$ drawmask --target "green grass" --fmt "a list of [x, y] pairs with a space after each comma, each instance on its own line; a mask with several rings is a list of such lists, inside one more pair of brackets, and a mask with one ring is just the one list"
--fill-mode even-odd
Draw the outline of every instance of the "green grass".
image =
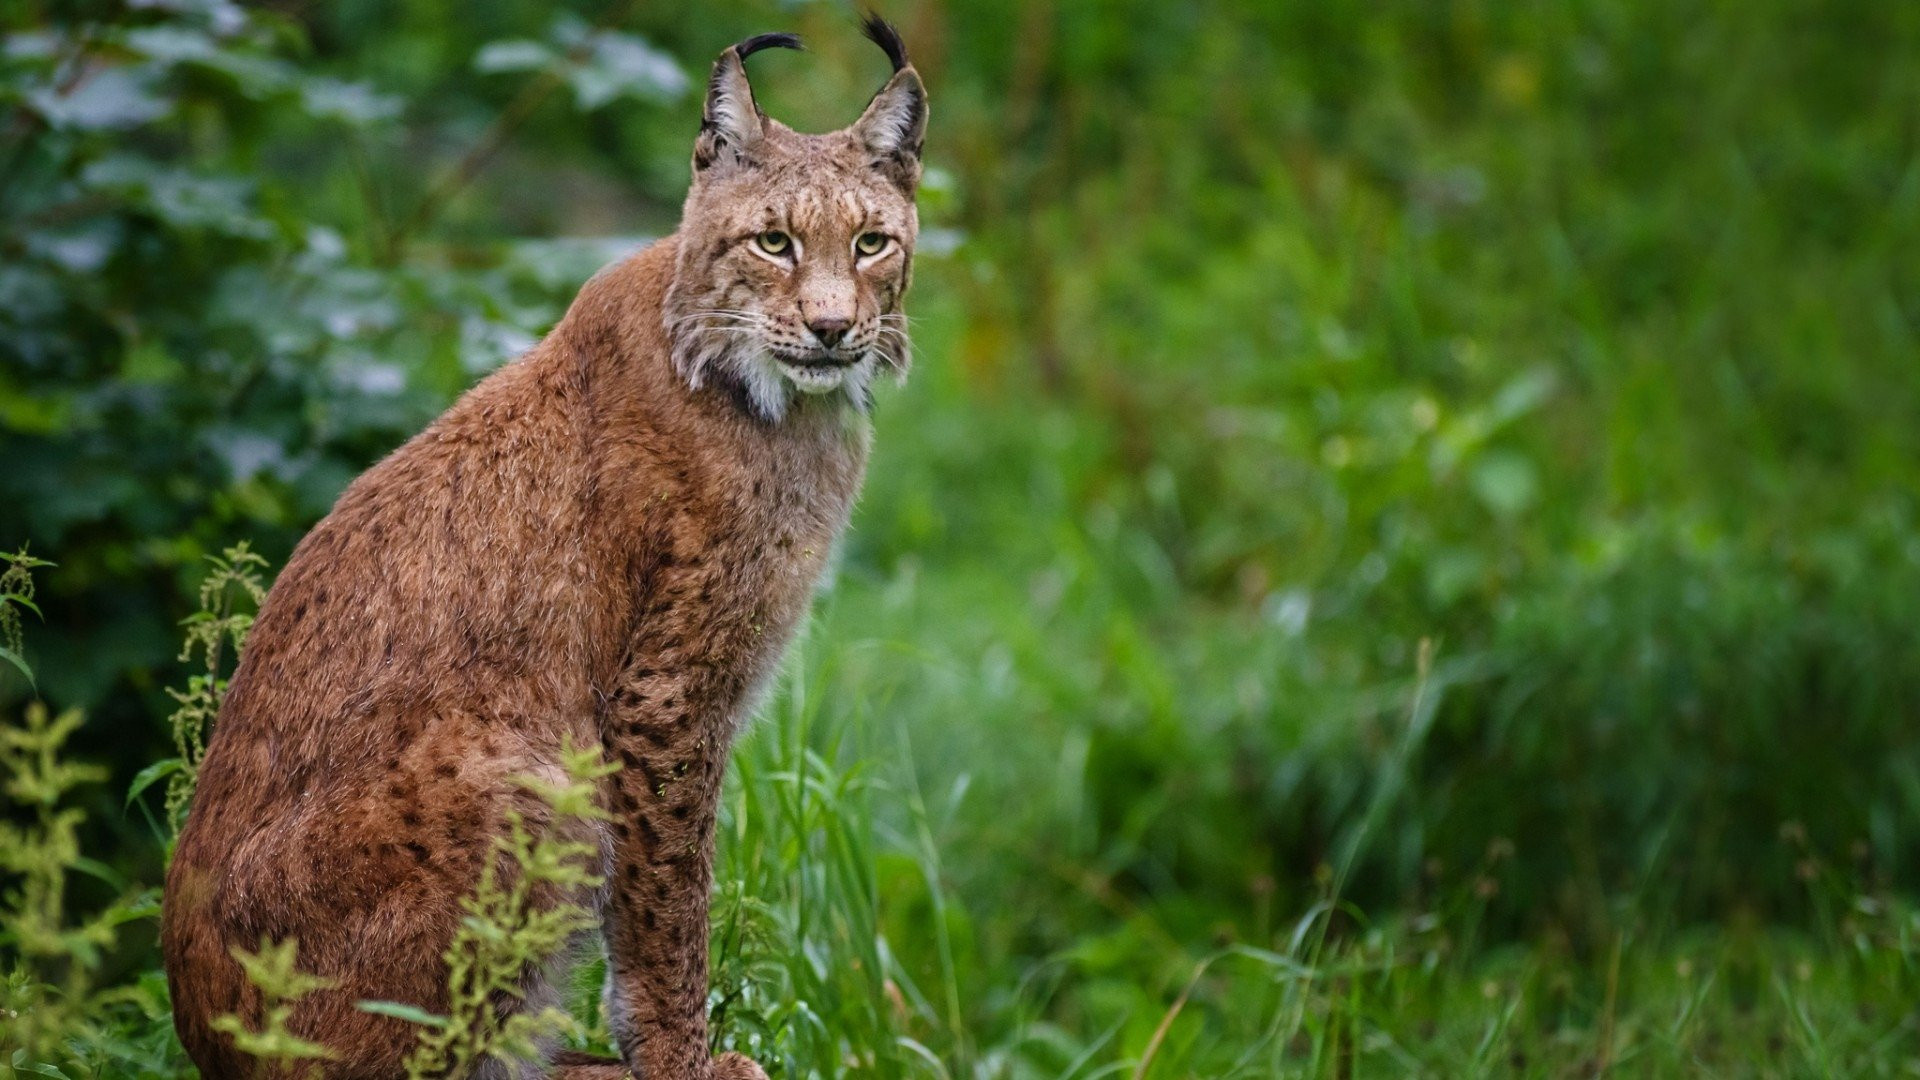
[[[1088, 815], [1109, 778], [1088, 773], [1085, 739], [1058, 741], [1071, 725], [1019, 714], [1010, 691], [1023, 674], [952, 648], [921, 649], [873, 636], [884, 610], [911, 610], [910, 584], [854, 614], [845, 582], [797, 661], [795, 679], [744, 745], [729, 789], [715, 945], [722, 1038], [795, 1076], [833, 1075], [833, 1060], [903, 1076], [1155, 1076], [1536, 1075], [1761, 1076], [1903, 1075], [1920, 1066], [1920, 912], [1874, 886], [1862, 852], [1817, 854], [1795, 828], [1774, 839], [1793, 875], [1772, 885], [1814, 911], [1807, 930], [1769, 925], [1752, 912], [1709, 924], [1676, 920], [1667, 884], [1650, 879], [1602, 900], [1588, 945], [1558, 927], [1517, 939], [1507, 932], [1513, 895], [1537, 872], [1511, 843], [1498, 841], [1469, 864], [1428, 866], [1402, 907], [1375, 913], [1346, 901], [1334, 866], [1283, 885], [1259, 876], [1235, 883], [1140, 882], [1143, 839], [1105, 833]], [[1406, 731], [1364, 789], [1351, 859], [1362, 860], [1400, 796], [1417, 731]], [[1140, 820], [1183, 814], [1176, 776], [1134, 794]], [[943, 704], [935, 715], [914, 709], [917, 695]], [[977, 730], [950, 730], [950, 717], [972, 717]]]

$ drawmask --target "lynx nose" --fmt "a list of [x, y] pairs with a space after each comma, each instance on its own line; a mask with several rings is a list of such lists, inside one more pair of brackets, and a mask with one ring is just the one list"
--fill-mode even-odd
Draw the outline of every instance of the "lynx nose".
[[823, 346], [830, 349], [836, 346], [844, 337], [852, 324], [851, 319], [843, 316], [830, 316], [807, 320], [806, 325]]

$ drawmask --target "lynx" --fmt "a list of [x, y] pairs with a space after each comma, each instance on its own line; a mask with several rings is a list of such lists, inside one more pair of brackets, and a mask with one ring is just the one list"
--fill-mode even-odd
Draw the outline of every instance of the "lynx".
[[[260, 1002], [228, 950], [297, 938], [301, 966], [338, 983], [297, 1003], [291, 1029], [332, 1049], [325, 1076], [392, 1079], [416, 1037], [410, 1023], [355, 1008], [365, 998], [445, 1011], [446, 950], [510, 808], [541, 824], [544, 808], [514, 777], [560, 778], [560, 748], [596, 744], [619, 770], [601, 783], [606, 820], [585, 837], [602, 855], [603, 886], [575, 899], [598, 913], [609, 968], [602, 1002], [621, 1060], [556, 1055], [527, 1066], [491, 1061], [475, 1075], [662, 1080], [765, 1077], [759, 1065], [735, 1053], [711, 1059], [706, 1028], [708, 911], [717, 798], [731, 739], [771, 677], [847, 520], [868, 460], [870, 386], [910, 364], [901, 300], [909, 285], [927, 104], [923, 84], [892, 27], [870, 16], [865, 27], [894, 70], [857, 122], [833, 134], [801, 134], [767, 117], [756, 104], [743, 61], [760, 49], [800, 47], [793, 35], [760, 35], [724, 50], [712, 68], [680, 229], [590, 281], [541, 344], [477, 385], [432, 425], [356, 480], [294, 552], [262, 608], [221, 713], [167, 881], [162, 936], [178, 1034], [206, 1077], [256, 1076], [255, 1067], [210, 1021], [231, 1012], [256, 1028]], [[523, 974], [524, 995], [495, 1002], [500, 1014], [554, 1004], [569, 980], [566, 956]]]

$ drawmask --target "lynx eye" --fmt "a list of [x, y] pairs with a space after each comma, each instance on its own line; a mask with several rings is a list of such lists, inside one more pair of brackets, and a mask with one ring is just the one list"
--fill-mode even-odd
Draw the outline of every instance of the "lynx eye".
[[792, 238], [787, 234], [777, 230], [769, 230], [756, 235], [755, 240], [760, 249], [768, 254], [777, 256], [789, 253], [792, 247]]
[[888, 239], [885, 235], [877, 232], [867, 232], [858, 236], [855, 241], [855, 248], [857, 253], [864, 256], [871, 256], [879, 253], [886, 247]]

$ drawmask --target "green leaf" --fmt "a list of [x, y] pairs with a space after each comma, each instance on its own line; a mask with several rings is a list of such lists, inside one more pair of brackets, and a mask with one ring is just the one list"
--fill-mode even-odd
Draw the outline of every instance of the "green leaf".
[[589, 57], [570, 72], [569, 79], [581, 108], [592, 111], [622, 96], [668, 100], [676, 98], [688, 88], [689, 80], [672, 58], [638, 38], [614, 32], [604, 32], [594, 35]]
[[116, 926], [139, 920], [158, 917], [161, 912], [160, 894], [155, 889], [146, 889], [104, 913], [107, 925]]
[[1557, 377], [1550, 368], [1536, 367], [1519, 374], [1501, 387], [1491, 405], [1492, 420], [1496, 426], [1505, 424], [1535, 410], [1552, 395], [1557, 387]]
[[1521, 454], [1509, 451], [1494, 451], [1486, 454], [1472, 469], [1469, 479], [1473, 491], [1488, 508], [1500, 517], [1511, 518], [1531, 507], [1538, 497], [1540, 484], [1537, 469], [1530, 460]]
[[151, 59], [170, 64], [185, 62], [211, 62], [217, 60], [220, 52], [218, 43], [209, 35], [199, 30], [171, 25], [158, 25], [132, 30], [121, 39], [126, 47]]
[[168, 758], [154, 763], [141, 770], [130, 784], [123, 808], [130, 807], [134, 800], [149, 787], [173, 773], [181, 771], [185, 766], [185, 762], [179, 758]]
[[302, 102], [308, 113], [316, 118], [335, 120], [354, 125], [363, 125], [391, 119], [399, 115], [401, 108], [400, 99], [379, 93], [368, 84], [316, 77], [306, 82], [301, 89]]
[[391, 1017], [427, 1027], [440, 1028], [446, 1026], [447, 1018], [427, 1011], [418, 1007], [397, 1002], [380, 1000], [361, 1000], [355, 1004], [359, 1010], [372, 1014]]
[[90, 857], [78, 856], [71, 860], [68, 865], [74, 870], [94, 878], [119, 891], [124, 891], [129, 887], [126, 878], [108, 865]]
[[26, 95], [30, 104], [52, 128], [89, 131], [126, 129], [139, 126], [165, 115], [171, 107], [169, 101], [153, 93], [154, 78], [149, 73], [120, 68], [106, 68], [66, 92], [47, 86]]
[[31, 686], [37, 686], [32, 670], [21, 656], [10, 649], [0, 646], [0, 658], [9, 662], [19, 670]]
[[515, 39], [491, 42], [479, 50], [474, 59], [474, 70], [484, 74], [542, 69], [555, 59], [553, 52], [541, 43], [523, 39]]
[[13, 592], [0, 593], [0, 602], [7, 602], [26, 609], [43, 619], [45, 618], [37, 606], [29, 597]]

